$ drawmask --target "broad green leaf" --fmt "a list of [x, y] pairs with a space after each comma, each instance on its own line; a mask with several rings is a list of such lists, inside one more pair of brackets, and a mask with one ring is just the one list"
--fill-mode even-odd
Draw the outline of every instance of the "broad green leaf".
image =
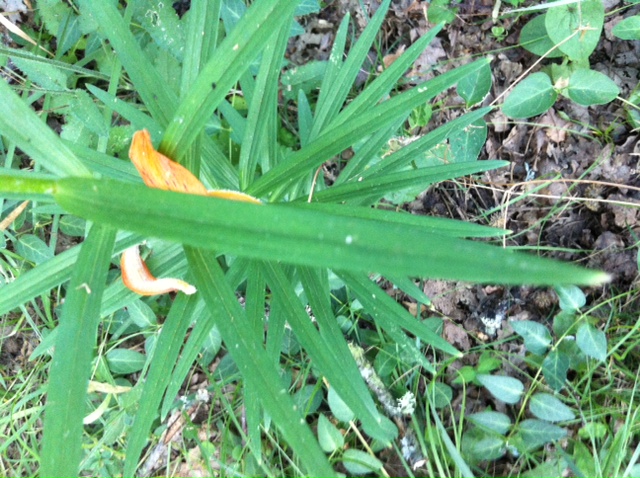
[[588, 323], [583, 323], [578, 329], [576, 336], [576, 342], [581, 351], [588, 356], [600, 361], [604, 361], [607, 356], [607, 339], [605, 333]]
[[53, 252], [42, 239], [32, 234], [25, 234], [19, 238], [16, 249], [18, 253], [28, 261], [32, 262], [37, 265], [45, 262], [53, 257]]
[[375, 456], [353, 448], [350, 448], [343, 453], [341, 462], [350, 474], [357, 475], [361, 475], [378, 472], [382, 469], [383, 465]]
[[586, 303], [586, 297], [580, 288], [574, 285], [563, 285], [561, 286], [556, 286], [555, 290], [560, 300], [559, 304], [561, 309], [566, 312], [574, 312], [583, 307]]
[[521, 381], [512, 377], [493, 375], [478, 374], [476, 377], [480, 383], [488, 389], [494, 397], [508, 404], [514, 404], [519, 401], [524, 391], [524, 386]]
[[296, 391], [293, 398], [296, 408], [301, 411], [302, 415], [305, 417], [316, 412], [322, 403], [323, 397], [321, 392], [317, 389], [317, 385], [306, 385]]
[[567, 372], [569, 368], [569, 359], [566, 354], [562, 353], [557, 350], [552, 350], [543, 361], [542, 366], [542, 372], [549, 385], [553, 390], [558, 391], [563, 388], [567, 377]]
[[554, 58], [563, 56], [562, 50], [554, 49], [555, 43], [549, 37], [546, 30], [545, 21], [546, 13], [535, 17], [528, 22], [522, 29], [520, 33], [520, 45], [527, 50], [539, 56], [545, 55], [549, 58]]
[[517, 334], [523, 337], [525, 346], [527, 350], [534, 354], [541, 355], [545, 353], [551, 344], [552, 338], [550, 333], [547, 328], [538, 322], [530, 321], [510, 321], [509, 323]]
[[635, 15], [624, 19], [614, 26], [612, 33], [619, 38], [625, 40], [640, 40], [640, 15]]
[[46, 90], [54, 92], [63, 92], [68, 90], [67, 86], [69, 79], [69, 72], [57, 67], [57, 65], [42, 58], [34, 59], [30, 59], [19, 57], [11, 57], [14, 64], [34, 83]]
[[321, 447], [326, 453], [332, 453], [344, 447], [344, 438], [336, 426], [327, 419], [325, 415], [321, 413], [318, 418], [318, 440]]
[[467, 107], [469, 107], [481, 102], [489, 92], [491, 87], [492, 82], [491, 67], [487, 63], [484, 67], [464, 77], [458, 82], [457, 89], [458, 94], [464, 99]]
[[450, 161], [453, 163], [476, 161], [480, 153], [486, 142], [487, 136], [487, 123], [482, 119], [480, 119], [453, 134], [449, 138], [450, 152], [451, 156]]
[[557, 98], [557, 94], [552, 85], [549, 76], [542, 72], [538, 72], [529, 76], [519, 83], [509, 95], [504, 102], [502, 107], [504, 114], [512, 118], [527, 118], [541, 114], [548, 110], [553, 104]]
[[431, 396], [433, 406], [437, 409], [441, 409], [450, 405], [453, 395], [452, 388], [448, 385], [444, 383], [440, 382], [432, 381], [427, 388], [427, 393]]
[[427, 18], [430, 23], [450, 23], [455, 19], [457, 10], [452, 7], [451, 3], [447, 0], [433, 0], [430, 4], [427, 13]]
[[146, 360], [146, 356], [136, 351], [128, 349], [119, 348], [107, 352], [106, 359], [110, 369], [113, 374], [124, 375], [134, 373], [140, 371], [144, 367]]
[[541, 419], [550, 422], [556, 422], [572, 420], [576, 417], [572, 410], [559, 399], [552, 395], [544, 393], [537, 393], [531, 397], [529, 404], [529, 408], [532, 414]]
[[[40, 475], [45, 476], [78, 476], [80, 463], [82, 456], [82, 421], [85, 415], [87, 388], [97, 335], [100, 306], [115, 238], [115, 231], [98, 225], [94, 225], [83, 245], [75, 267], [62, 312], [52, 365], [49, 374], [49, 381], [42, 443]], [[60, 453], [61, 442], [65, 447], [65, 453]]]
[[505, 438], [494, 434], [484, 433], [479, 433], [472, 435], [467, 432], [463, 435], [462, 444], [462, 448], [465, 458], [474, 462], [479, 462], [487, 460], [496, 460], [503, 456], [506, 452], [506, 447]]
[[334, 388], [330, 388], [329, 390], [327, 399], [329, 407], [331, 411], [336, 418], [342, 422], [347, 423], [354, 419], [355, 415], [351, 409], [348, 406], [335, 391]]
[[86, 230], [86, 222], [84, 219], [71, 215], [63, 215], [60, 219], [59, 225], [60, 231], [69, 236], [80, 237], [84, 237]]
[[150, 306], [140, 300], [136, 300], [127, 306], [127, 310], [131, 319], [141, 330], [157, 324], [157, 318]]
[[547, 422], [535, 419], [526, 419], [519, 424], [516, 436], [522, 441], [523, 447], [523, 451], [529, 451], [534, 450], [545, 444], [561, 439], [567, 435], [567, 430]]
[[[609, 279], [607, 274], [482, 244], [428, 233], [426, 228], [402, 226], [385, 222], [336, 216], [315, 210], [285, 205], [260, 205], [164, 191], [107, 180], [64, 179], [57, 183], [55, 198], [68, 211], [82, 217], [152, 236], [242, 256], [314, 266], [386, 273], [418, 277], [424, 276], [506, 283], [516, 282], [538, 284], [566, 282], [596, 284]], [[405, 246], [408, 242], [417, 246], [409, 250]]]
[[466, 417], [475, 424], [493, 431], [501, 435], [505, 435], [508, 432], [512, 425], [511, 419], [503, 413], [489, 410], [472, 414]]
[[[600, 0], [585, 0], [575, 4], [557, 6], [548, 10], [545, 16], [545, 26], [550, 39], [573, 61], [586, 61], [596, 47], [600, 38], [604, 22], [604, 3]], [[566, 41], [569, 36], [573, 37]]]
[[583, 106], [599, 105], [608, 103], [615, 99], [619, 93], [619, 89], [613, 80], [602, 73], [589, 69], [578, 69], [570, 76], [566, 94], [575, 102]]

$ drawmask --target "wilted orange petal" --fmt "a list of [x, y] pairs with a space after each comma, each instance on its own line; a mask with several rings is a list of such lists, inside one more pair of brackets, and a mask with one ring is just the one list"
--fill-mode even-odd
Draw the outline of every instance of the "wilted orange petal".
[[[204, 185], [187, 169], [163, 155], [154, 149], [149, 132], [144, 129], [134, 134], [129, 153], [130, 158], [147, 186], [159, 189], [201, 195], [206, 195], [231, 200], [262, 204], [261, 201], [247, 194], [229, 190], [219, 190], [207, 191]], [[121, 260], [122, 280], [127, 287], [138, 294], [148, 296], [177, 291], [181, 291], [188, 295], [197, 292], [195, 287], [179, 279], [167, 278], [156, 279], [150, 272], [142, 260], [137, 246], [126, 250], [122, 255]]]
[[146, 265], [141, 258], [138, 246], [136, 245], [124, 251], [121, 258], [121, 269], [123, 282], [129, 289], [143, 296], [152, 296], [171, 292], [180, 291], [188, 295], [195, 293], [198, 289], [184, 281], [173, 278], [165, 278], [157, 279], [151, 274]]
[[208, 194], [205, 186], [187, 169], [163, 155], [154, 149], [149, 132], [145, 129], [134, 134], [129, 153], [130, 158], [147, 186], [160, 189], [203, 195]]

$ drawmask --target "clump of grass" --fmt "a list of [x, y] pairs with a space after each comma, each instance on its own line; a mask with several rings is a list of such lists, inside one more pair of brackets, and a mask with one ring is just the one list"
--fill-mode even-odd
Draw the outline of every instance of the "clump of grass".
[[[380, 151], [411, 113], [447, 89], [464, 81], [470, 106], [485, 95], [468, 89], [478, 74], [486, 78], [489, 61], [480, 59], [417, 86], [392, 93], [401, 77], [442, 27], [435, 26], [354, 98], [346, 101], [390, 3], [385, 0], [345, 57], [349, 18], [341, 23], [313, 105], [302, 88], [293, 96], [298, 115], [294, 136], [281, 134], [279, 76], [294, 15], [304, 14], [290, 0], [254, 2], [248, 10], [240, 3], [193, 1], [189, 12], [179, 19], [168, 3], [132, 2], [123, 10], [113, 3], [80, 1], [78, 11], [56, 2], [41, 2], [42, 22], [57, 45], [55, 60], [21, 49], [3, 49], [27, 78], [21, 85], [28, 101], [16, 94], [17, 86], [0, 81], [0, 93], [6, 113], [0, 116], [0, 131], [6, 140], [5, 167], [0, 183], [6, 211], [18, 200], [32, 199], [32, 206], [5, 237], [5, 259], [17, 276], [1, 287], [0, 312], [37, 310], [47, 318], [31, 324], [44, 338], [30, 357], [53, 357], [48, 378], [39, 474], [43, 475], [114, 474], [134, 475], [154, 427], [157, 437], [195, 363], [215, 397], [207, 423], [221, 432], [204, 440], [187, 425], [182, 438], [198, 446], [201, 466], [211, 474], [217, 467], [225, 474], [330, 475], [336, 466], [357, 473], [385, 471], [376, 455], [411, 430], [420, 449], [417, 460], [435, 474], [471, 473], [457, 446], [463, 435], [462, 425], [454, 429], [455, 444], [438, 413], [446, 407], [446, 387], [421, 390], [458, 351], [440, 336], [441, 321], [419, 321], [383, 291], [369, 273], [381, 273], [420, 304], [429, 301], [411, 278], [437, 277], [484, 282], [550, 284], [599, 284], [607, 279], [606, 274], [465, 240], [471, 237], [500, 237], [505, 231], [472, 224], [396, 213], [377, 207], [392, 193], [408, 194], [435, 182], [503, 167], [506, 161], [468, 161], [434, 166], [421, 163], [422, 152], [480, 121], [490, 108], [477, 108], [383, 158]], [[263, 200], [261, 205], [146, 188], [124, 157], [131, 134], [147, 128], [162, 153], [188, 167], [208, 188], [239, 190]], [[114, 264], [121, 251], [145, 240], [152, 251], [148, 266], [158, 275], [186, 276], [197, 284], [198, 294], [142, 299], [124, 287]], [[373, 359], [393, 358], [381, 380], [394, 391], [411, 389], [422, 407], [412, 419], [389, 418], [379, 409], [367, 387], [347, 341], [368, 345]], [[316, 174], [321, 165], [350, 146], [356, 153], [332, 185], [326, 185]], [[328, 448], [305, 421], [328, 416], [327, 435], [339, 427], [348, 437]], [[48, 127], [28, 105], [42, 99], [42, 111], [54, 111], [64, 119], [60, 135]], [[81, 244], [55, 254], [56, 235], [80, 238]], [[35, 161], [37, 171], [19, 170], [16, 147]], [[10, 432], [22, 450], [33, 448], [21, 428]], [[241, 88], [247, 109], [226, 99], [233, 88]], [[28, 458], [6, 467], [15, 471], [36, 471]], [[230, 139], [240, 153], [227, 155], [220, 142]], [[197, 401], [189, 399], [185, 410], [193, 421]], [[42, 392], [23, 399], [41, 407]], [[43, 219], [52, 223], [49, 237], [38, 227]], [[25, 419], [24, 430], [41, 418], [38, 412]], [[14, 415], [25, 404], [9, 401]], [[41, 301], [53, 291], [55, 305]], [[209, 371], [215, 357], [222, 357], [214, 372]], [[65, 236], [56, 228], [65, 223]]]

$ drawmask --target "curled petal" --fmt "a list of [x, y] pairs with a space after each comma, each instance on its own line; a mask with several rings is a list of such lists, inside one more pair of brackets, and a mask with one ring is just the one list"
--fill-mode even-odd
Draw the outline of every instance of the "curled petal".
[[147, 186], [160, 189], [202, 195], [206, 195], [207, 191], [204, 185], [187, 169], [155, 150], [151, 141], [149, 132], [145, 129], [134, 134], [129, 153], [130, 158]]
[[244, 193], [236, 191], [221, 189], [217, 190], [209, 190], [207, 193], [208, 196], [237, 201], [246, 202], [257, 204], [263, 204], [260, 200], [254, 197]]
[[194, 286], [184, 281], [173, 278], [155, 278], [150, 272], [141, 257], [138, 246], [136, 245], [125, 250], [122, 255], [121, 260], [121, 269], [123, 282], [129, 289], [143, 296], [150, 296], [173, 292], [180, 291], [188, 295], [194, 294], [197, 290]]

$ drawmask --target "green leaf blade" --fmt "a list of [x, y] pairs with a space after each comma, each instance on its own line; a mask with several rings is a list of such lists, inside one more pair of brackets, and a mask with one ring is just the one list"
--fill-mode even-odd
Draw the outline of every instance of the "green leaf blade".
[[542, 72], [538, 72], [529, 76], [516, 86], [506, 99], [502, 107], [504, 114], [512, 118], [527, 118], [541, 114], [548, 110], [553, 104], [557, 98], [557, 94], [553, 88], [549, 76]]
[[529, 405], [531, 413], [541, 420], [545, 420], [551, 422], [558, 422], [572, 420], [576, 417], [571, 409], [556, 397], [552, 395], [544, 393], [537, 393], [531, 397]]
[[576, 342], [581, 351], [588, 356], [600, 361], [604, 361], [607, 356], [607, 341], [606, 334], [588, 323], [583, 323], [578, 329], [576, 336]]
[[552, 341], [551, 335], [546, 327], [539, 323], [532, 321], [510, 321], [510, 324], [517, 334], [523, 337], [526, 349], [534, 354], [541, 355], [545, 353], [549, 347]]
[[602, 73], [589, 69], [578, 69], [570, 75], [567, 91], [568, 96], [577, 103], [583, 106], [601, 105], [611, 102], [618, 96], [620, 91], [615, 82]]
[[[76, 215], [148, 235], [252, 258], [313, 266], [378, 272], [418, 277], [438, 277], [487, 282], [544, 284], [565, 282], [596, 284], [609, 279], [607, 274], [528, 255], [516, 253], [487, 245], [433, 234], [423, 228], [334, 215], [315, 210], [281, 205], [258, 205], [215, 198], [168, 192], [106, 180], [98, 181], [75, 179], [58, 181], [55, 198], [62, 206]], [[415, 250], [406, 250], [405, 243], [420, 244]]]
[[519, 401], [524, 391], [524, 386], [521, 381], [511, 377], [504, 376], [479, 374], [476, 377], [480, 383], [488, 389], [494, 397], [508, 404], [514, 404]]
[[[45, 476], [77, 476], [82, 455], [82, 421], [84, 417], [85, 401], [100, 313], [100, 306], [115, 238], [115, 230], [94, 224], [84, 243], [72, 277], [61, 318], [54, 357], [50, 372], [48, 392], [44, 423], [44, 434], [42, 443], [40, 475]], [[65, 447], [65, 453], [60, 453], [61, 442]]]

